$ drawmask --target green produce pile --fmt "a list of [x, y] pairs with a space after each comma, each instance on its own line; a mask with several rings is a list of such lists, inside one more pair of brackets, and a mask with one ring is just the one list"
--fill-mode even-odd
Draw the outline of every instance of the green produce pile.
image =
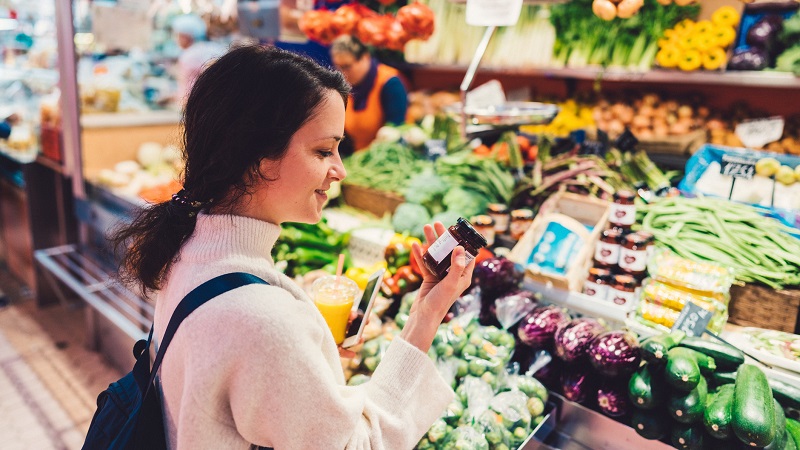
[[747, 448], [794, 449], [800, 434], [800, 424], [786, 417], [800, 413], [800, 389], [769, 378], [758, 367], [744, 363], [744, 355], [736, 348], [720, 343], [685, 336], [683, 332], [675, 332], [649, 338], [642, 343], [642, 355], [646, 362], [630, 379], [628, 393], [632, 402], [637, 409], [632, 416], [632, 427], [643, 437], [654, 440], [667, 439], [677, 449], [727, 448], [741, 444]]
[[[334, 274], [337, 267], [339, 253], [344, 253], [349, 258], [347, 247], [349, 240], [349, 234], [335, 232], [324, 219], [316, 224], [284, 223], [279, 237], [273, 249], [273, 258], [280, 264], [286, 264], [282, 271], [289, 276], [303, 275], [313, 270], [321, 269]], [[345, 267], [349, 266], [346, 259]]]
[[796, 12], [792, 17], [783, 21], [780, 36], [781, 45], [786, 49], [777, 57], [775, 68], [780, 71], [792, 72], [800, 76], [800, 12]]
[[657, 43], [665, 31], [686, 18], [696, 18], [699, 11], [699, 5], [692, 5], [683, 7], [672, 4], [665, 6], [661, 5], [655, 0], [645, 0], [642, 8], [631, 18], [605, 21], [596, 16], [592, 9], [592, 0], [573, 0], [566, 3], [552, 6], [550, 19], [556, 30], [557, 39], [554, 49], [554, 63], [575, 68], [580, 68], [593, 65], [629, 68], [639, 70], [647, 70], [651, 68], [658, 49]]
[[424, 167], [430, 164], [421, 159], [413, 149], [398, 142], [375, 142], [366, 150], [357, 152], [345, 159], [344, 164], [347, 171], [347, 176], [344, 183], [372, 188], [385, 191], [401, 194], [405, 192], [412, 174], [416, 173]]
[[692, 199], [675, 197], [664, 199], [638, 208], [638, 221], [643, 229], [653, 233], [659, 245], [668, 248], [678, 255], [691, 260], [709, 261], [733, 269], [737, 279], [744, 282], [760, 282], [776, 289], [800, 284], [800, 241], [788, 233], [795, 231], [773, 219], [762, 216], [752, 207], [719, 199], [703, 198]]

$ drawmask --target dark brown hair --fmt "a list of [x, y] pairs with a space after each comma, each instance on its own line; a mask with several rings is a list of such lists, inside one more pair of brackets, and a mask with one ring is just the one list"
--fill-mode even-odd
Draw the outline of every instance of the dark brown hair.
[[[263, 159], [280, 160], [284, 155], [292, 137], [315, 113], [328, 91], [336, 91], [346, 103], [350, 87], [339, 72], [324, 68], [306, 57], [272, 47], [242, 46], [229, 51], [201, 73], [195, 82], [187, 100], [183, 117], [183, 142], [185, 163], [183, 182], [186, 198], [203, 204], [203, 211], [226, 212], [244, 196], [251, 193], [250, 189], [257, 180], [269, 178], [270, 174], [261, 173], [259, 167]], [[196, 214], [176, 213], [175, 203], [165, 202], [147, 207], [129, 224], [118, 229], [111, 238], [116, 248], [126, 249], [121, 261], [120, 276], [123, 282], [138, 286], [143, 294], [159, 289], [183, 243], [192, 235], [196, 224]]]

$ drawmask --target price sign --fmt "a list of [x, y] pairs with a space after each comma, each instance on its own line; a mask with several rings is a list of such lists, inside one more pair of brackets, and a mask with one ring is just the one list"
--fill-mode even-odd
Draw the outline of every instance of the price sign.
[[687, 302], [672, 328], [672, 331], [683, 331], [688, 336], [698, 337], [702, 336], [706, 328], [712, 317], [712, 313], [692, 302]]
[[522, 7], [522, 0], [467, 0], [466, 13], [466, 21], [468, 25], [477, 26], [511, 26], [516, 24], [519, 18]]
[[752, 179], [755, 173], [755, 167], [756, 161], [752, 159], [731, 155], [723, 155], [720, 171], [721, 175], [730, 176], [737, 178]]
[[782, 138], [784, 126], [784, 118], [777, 116], [764, 119], [759, 119], [743, 121], [736, 126], [735, 133], [746, 147], [759, 148], [765, 145], [778, 140]]

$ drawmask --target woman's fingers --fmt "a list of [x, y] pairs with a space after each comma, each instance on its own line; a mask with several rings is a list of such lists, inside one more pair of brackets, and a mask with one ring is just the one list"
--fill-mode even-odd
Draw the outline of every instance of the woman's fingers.
[[436, 236], [440, 236], [446, 232], [446, 228], [444, 226], [441, 222], [435, 222], [434, 225], [434, 229], [436, 232]]
[[430, 271], [423, 261], [423, 254], [422, 247], [418, 243], [414, 242], [412, 245], [412, 257], [415, 258], [421, 271], [422, 271], [423, 278], [427, 278], [435, 275], [430, 272]]
[[423, 228], [423, 231], [426, 239], [426, 243], [429, 245], [433, 244], [437, 238], [437, 235], [435, 231], [433, 226], [429, 224], [425, 224]]

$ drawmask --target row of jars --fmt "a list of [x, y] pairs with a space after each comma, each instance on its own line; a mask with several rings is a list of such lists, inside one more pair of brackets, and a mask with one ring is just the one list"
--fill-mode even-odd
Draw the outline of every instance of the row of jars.
[[499, 203], [488, 204], [486, 214], [474, 216], [471, 221], [475, 229], [486, 238], [488, 246], [493, 246], [496, 235], [508, 233], [513, 240], [519, 240], [531, 225], [534, 219], [534, 214], [532, 210], [528, 209], [521, 209], [509, 210], [507, 205]]

